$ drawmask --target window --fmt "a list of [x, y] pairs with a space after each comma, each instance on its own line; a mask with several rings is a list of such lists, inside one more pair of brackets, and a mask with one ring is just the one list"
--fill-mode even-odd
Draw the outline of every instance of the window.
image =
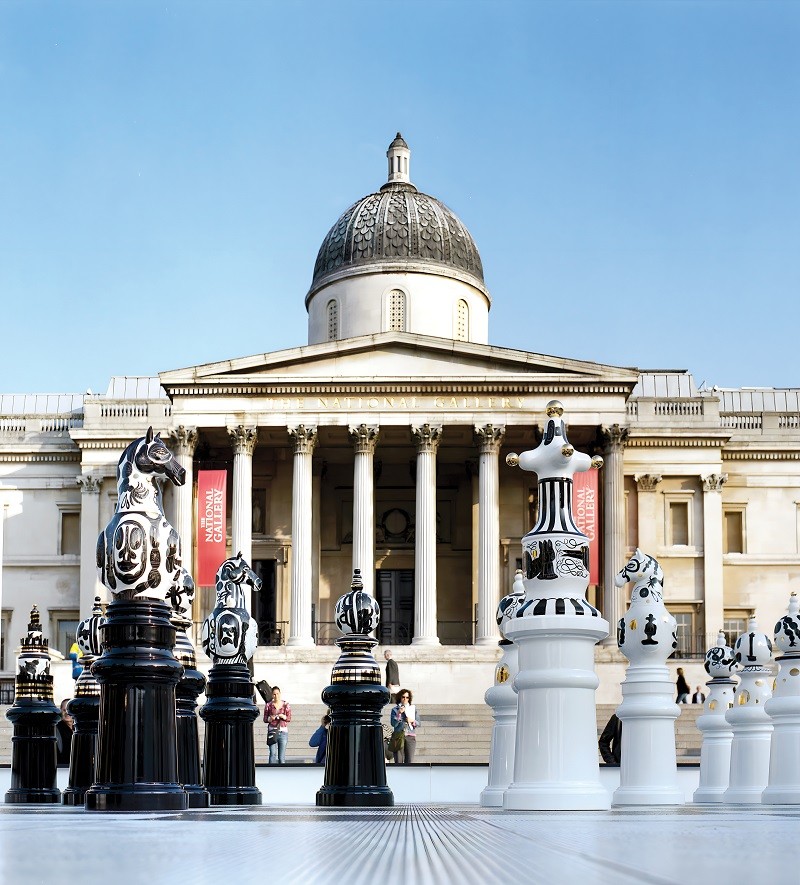
[[[4, 671], [13, 669], [14, 664], [13, 660], [7, 660], [6, 655], [6, 651], [9, 646], [7, 639], [10, 628], [12, 610], [3, 610], [0, 624], [0, 670]], [[0, 704], [6, 702], [0, 699]], [[11, 702], [13, 704], [13, 696]]]
[[469, 340], [469, 309], [466, 302], [462, 299], [458, 301], [456, 309], [456, 318], [455, 339], [465, 341]]
[[744, 508], [726, 508], [723, 512], [723, 554], [740, 553], [745, 553]]
[[80, 619], [78, 611], [66, 609], [62, 610], [54, 610], [50, 609], [51, 630], [51, 637], [50, 646], [56, 649], [66, 657], [72, 645], [76, 640], [76, 634]]
[[404, 291], [395, 289], [390, 292], [388, 298], [388, 331], [406, 331], [406, 297]]
[[673, 546], [688, 546], [690, 533], [689, 530], [689, 501], [671, 501], [669, 504], [669, 543]]
[[59, 555], [80, 555], [80, 513], [62, 510], [61, 515]]
[[[674, 653], [674, 657], [679, 658], [693, 657], [697, 650], [694, 647], [697, 642], [694, 629], [694, 612], [675, 612], [674, 616], [676, 620], [676, 631], [677, 647]], [[706, 649], [702, 649], [703, 653]]]
[[338, 340], [339, 336], [338, 302], [335, 300], [330, 300], [327, 305], [328, 333], [328, 340], [331, 341]]
[[746, 631], [748, 620], [748, 612], [741, 610], [724, 610], [723, 631], [725, 638], [726, 644], [732, 648], [740, 635]]

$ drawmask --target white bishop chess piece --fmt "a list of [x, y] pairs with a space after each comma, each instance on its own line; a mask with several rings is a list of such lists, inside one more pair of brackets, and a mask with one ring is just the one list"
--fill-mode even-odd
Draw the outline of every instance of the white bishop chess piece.
[[754, 615], [749, 618], [747, 630], [737, 640], [734, 647], [735, 658], [739, 667], [740, 682], [735, 691], [733, 707], [727, 711], [726, 717], [733, 730], [729, 786], [724, 795], [724, 803], [760, 803], [762, 794], [768, 783], [771, 739], [774, 725], [764, 706], [772, 694], [773, 671], [772, 658], [772, 644], [768, 636], [760, 630]]
[[[502, 807], [505, 791], [511, 782], [513, 775], [517, 712], [517, 695], [512, 684], [518, 672], [518, 647], [505, 637], [500, 643], [502, 655], [496, 667], [494, 684], [486, 691], [485, 700], [492, 710], [494, 720], [490, 748], [488, 785], [480, 794], [480, 805], [487, 807]], [[524, 601], [525, 593], [522, 570], [517, 569], [511, 593], [503, 598], [498, 605], [496, 621], [503, 637], [507, 623]]]
[[766, 702], [765, 708], [773, 722], [768, 785], [762, 795], [762, 804], [800, 804], [800, 600], [795, 592], [791, 592], [787, 614], [778, 621], [775, 628], [775, 644], [783, 654], [777, 659], [779, 670], [772, 698]]
[[711, 678], [706, 684], [709, 690], [703, 713], [697, 720], [696, 725], [702, 736], [699, 786], [692, 797], [695, 803], [722, 803], [729, 784], [731, 751], [733, 732], [725, 714], [733, 705], [736, 680], [734, 676], [736, 663], [732, 649], [727, 645], [724, 633], [719, 631], [717, 643], [706, 652], [704, 667]]

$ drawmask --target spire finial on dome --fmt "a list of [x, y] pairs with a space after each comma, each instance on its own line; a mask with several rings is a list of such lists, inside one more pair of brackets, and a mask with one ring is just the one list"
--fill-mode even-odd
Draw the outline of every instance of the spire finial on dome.
[[410, 149], [399, 131], [396, 136], [389, 146], [387, 151], [388, 165], [388, 177], [387, 181], [390, 183], [410, 183], [409, 171], [410, 155]]

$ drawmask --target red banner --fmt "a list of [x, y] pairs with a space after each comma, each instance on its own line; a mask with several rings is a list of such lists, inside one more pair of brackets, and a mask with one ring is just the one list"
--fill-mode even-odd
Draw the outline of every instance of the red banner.
[[589, 583], [595, 585], [600, 583], [599, 557], [600, 559], [599, 540], [598, 481], [599, 470], [592, 469], [573, 475], [573, 509], [576, 523], [578, 527], [589, 539], [590, 565], [590, 574]]
[[223, 470], [199, 470], [198, 478], [197, 504], [198, 508], [197, 531], [198, 561], [198, 578], [197, 582], [199, 586], [214, 586], [217, 569], [226, 558], [226, 486], [227, 472]]

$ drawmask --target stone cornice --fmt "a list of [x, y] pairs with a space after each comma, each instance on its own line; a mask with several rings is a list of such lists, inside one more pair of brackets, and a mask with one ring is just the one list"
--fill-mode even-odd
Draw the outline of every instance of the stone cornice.
[[82, 456], [78, 450], [74, 452], [51, 453], [33, 452], [10, 452], [0, 453], [0, 463], [69, 463], [80, 462]]
[[665, 436], [629, 436], [626, 443], [626, 448], [723, 448], [728, 437], [710, 436], [683, 436], [667, 435], [669, 431], [665, 431]]
[[800, 461], [800, 451], [796, 450], [755, 450], [753, 449], [728, 451], [723, 448], [722, 455], [722, 461], [729, 461], [767, 460], [780, 461]]

